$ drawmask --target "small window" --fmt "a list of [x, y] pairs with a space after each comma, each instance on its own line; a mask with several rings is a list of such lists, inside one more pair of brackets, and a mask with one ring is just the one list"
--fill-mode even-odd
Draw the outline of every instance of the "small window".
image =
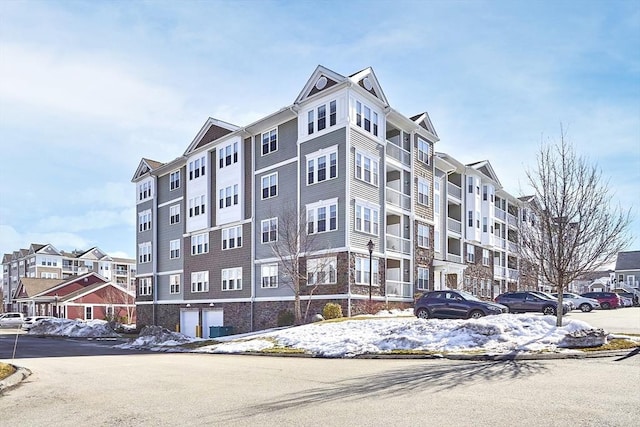
[[180, 170], [173, 172], [170, 175], [170, 191], [177, 190], [180, 186]]
[[262, 280], [261, 285], [262, 288], [278, 288], [278, 264], [267, 264], [261, 266], [261, 276]]
[[277, 131], [278, 130], [274, 129], [270, 131], [262, 134], [262, 155], [265, 155], [277, 151]]
[[262, 199], [266, 199], [271, 198], [277, 196], [278, 175], [276, 171], [276, 173], [270, 174], [262, 177]]
[[418, 160], [425, 164], [429, 165], [429, 145], [427, 142], [420, 138], [418, 138]]
[[262, 237], [261, 239], [262, 243], [269, 243], [277, 241], [278, 225], [278, 218], [269, 218], [271, 219], [262, 220], [261, 223]]

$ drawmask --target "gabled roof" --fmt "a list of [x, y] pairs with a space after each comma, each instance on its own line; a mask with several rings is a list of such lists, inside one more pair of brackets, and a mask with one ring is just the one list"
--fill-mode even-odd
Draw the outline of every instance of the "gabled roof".
[[466, 166], [478, 171], [490, 179], [497, 183], [499, 187], [503, 187], [502, 186], [496, 174], [488, 160], [484, 160], [478, 162], [467, 164]]
[[60, 251], [51, 244], [31, 244], [29, 250], [29, 254], [36, 254], [57, 255], [62, 255], [62, 252]]
[[11, 260], [12, 256], [13, 255], [9, 253], [5, 253], [3, 256], [2, 263], [9, 263]]
[[304, 101], [304, 100], [343, 82], [347, 81], [347, 78], [321, 65], [318, 65], [297, 97], [294, 104], [298, 104]]
[[617, 257], [615, 268], [616, 271], [629, 270], [640, 270], [640, 251], [628, 251], [624, 252], [618, 252]]
[[96, 277], [104, 283], [108, 282], [108, 280], [102, 276], [97, 273], [93, 272], [89, 272], [82, 275], [76, 276], [72, 276], [52, 287], [43, 291], [36, 295], [37, 296], [62, 288], [66, 286], [75, 282], [79, 282], [79, 281], [92, 275]]
[[388, 101], [372, 68], [368, 67], [350, 76], [351, 81], [363, 88], [365, 90], [373, 95], [381, 101], [385, 106], [389, 105]]
[[228, 134], [240, 129], [238, 126], [216, 119], [209, 117], [204, 124], [192, 142], [184, 153], [185, 156], [195, 151], [199, 148]]
[[22, 293], [23, 290], [27, 297], [32, 297], [48, 290], [64, 282], [66, 280], [56, 279], [28, 278], [21, 278], [19, 282], [20, 282], [16, 291]]
[[111, 260], [111, 259], [107, 254], [97, 247], [93, 247], [88, 250], [77, 256], [77, 258], [81, 259], [94, 260]]
[[163, 163], [150, 159], [142, 158], [137, 169], [133, 176], [132, 181], [133, 182], [140, 178], [144, 175], [159, 167], [163, 165]]
[[434, 136], [439, 140], [439, 138], [436, 132], [430, 117], [427, 112], [423, 112], [410, 118], [414, 122]]

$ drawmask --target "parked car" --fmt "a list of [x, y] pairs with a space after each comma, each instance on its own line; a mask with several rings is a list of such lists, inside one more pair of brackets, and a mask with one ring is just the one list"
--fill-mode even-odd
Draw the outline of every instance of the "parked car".
[[596, 292], [587, 292], [580, 295], [587, 298], [592, 298], [598, 300], [600, 304], [602, 309], [606, 309], [617, 308], [621, 306], [621, 301], [619, 295], [613, 292], [609, 292], [600, 291]]
[[22, 323], [23, 323], [25, 318], [23, 314], [19, 312], [9, 312], [0, 315], [0, 327], [10, 327], [17, 328], [21, 327]]
[[51, 319], [54, 317], [50, 316], [31, 316], [25, 318], [23, 323], [22, 325], [22, 329], [26, 330], [30, 330], [33, 326], [41, 321], [41, 320], [46, 319]]
[[[557, 311], [557, 301], [544, 297], [530, 291], [522, 291], [518, 292], [508, 292], [497, 296], [494, 301], [508, 307], [510, 313], [527, 312], [540, 312], [546, 315], [556, 315]], [[563, 304], [563, 314], [566, 314], [569, 310], [569, 304]]]
[[[630, 300], [631, 300], [631, 306], [639, 306], [640, 304], [640, 303], [637, 296], [630, 292], [616, 290], [612, 291], [616, 293], [622, 298], [626, 298]], [[623, 301], [625, 304], [625, 306], [629, 306], [627, 301]]]
[[459, 319], [478, 318], [489, 315], [507, 313], [508, 311], [507, 307], [496, 303], [481, 300], [469, 293], [463, 291], [451, 290], [444, 290], [442, 291], [433, 291], [423, 294], [416, 302], [414, 309], [414, 314], [419, 318], [455, 318]]
[[621, 306], [624, 307], [632, 307], [633, 305], [633, 299], [630, 298], [621, 294], [618, 294], [621, 301]]
[[[563, 300], [566, 300], [572, 302], [574, 306], [584, 312], [589, 312], [596, 308], [600, 308], [600, 303], [595, 299], [590, 298], [586, 298], [574, 293], [566, 292], [568, 293], [563, 293]], [[557, 298], [558, 293], [550, 294]]]
[[[545, 292], [539, 291], [528, 291], [545, 298], [553, 301], [557, 301], [557, 294], [553, 294]], [[567, 305], [569, 311], [574, 310], [572, 309], [578, 308], [574, 305], [573, 301], [569, 300], [567, 301], [563, 300], [563, 305]]]

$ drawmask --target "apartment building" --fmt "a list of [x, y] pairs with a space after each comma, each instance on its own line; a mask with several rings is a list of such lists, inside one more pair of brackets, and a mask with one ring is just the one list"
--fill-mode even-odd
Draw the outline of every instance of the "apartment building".
[[[537, 282], [517, 256], [518, 223], [527, 216], [527, 199], [519, 199], [505, 192], [488, 160], [465, 165], [446, 153], [433, 153], [439, 138], [427, 112], [407, 117], [391, 107], [371, 67], [346, 77], [319, 65], [292, 104], [248, 125], [239, 127], [210, 117], [181, 156], [167, 163], [142, 158], [132, 180], [136, 187], [137, 215], [137, 312], [139, 324], [155, 324], [206, 337], [210, 326], [231, 326], [240, 332], [275, 327], [279, 311], [292, 309], [296, 294], [313, 315], [329, 301], [341, 304], [346, 315], [363, 313], [372, 303], [378, 307], [412, 307], [415, 294], [431, 289], [461, 288], [487, 299], [507, 290], [537, 288]], [[301, 255], [295, 270], [303, 280], [298, 293], [287, 260], [282, 255], [292, 220], [298, 225], [297, 247], [283, 252]]]
[[20, 249], [4, 255], [2, 261], [3, 310], [8, 311], [15, 309], [15, 293], [21, 278], [56, 279], [66, 279], [92, 272], [96, 273], [108, 281], [112, 282], [129, 291], [133, 290], [135, 286], [136, 266], [135, 260], [122, 258], [112, 257], [97, 247], [84, 251], [75, 250], [71, 252], [62, 251], [57, 249], [51, 244], [33, 244], [27, 249]]

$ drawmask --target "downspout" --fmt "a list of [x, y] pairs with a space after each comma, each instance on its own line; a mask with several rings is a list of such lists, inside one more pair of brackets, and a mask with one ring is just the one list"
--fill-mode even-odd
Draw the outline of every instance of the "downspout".
[[[157, 271], [157, 254], [158, 250], [157, 245], [157, 231], [159, 228], [159, 223], [157, 215], [158, 196], [157, 181], [157, 176], [153, 176], [153, 190], [154, 194], [153, 201], [152, 226], [152, 272], [153, 294], [153, 302], [152, 306], [153, 314], [153, 326], [157, 325], [157, 313], [156, 311], [158, 286], [157, 281], [158, 276]], [[155, 222], [155, 227], [153, 227], [153, 222]]]
[[[254, 177], [255, 163], [254, 146], [255, 142], [253, 134], [247, 131], [246, 126], [241, 132], [248, 134], [250, 140], [251, 166], [251, 170], [249, 175], [251, 180], [251, 197], [250, 201], [251, 205], [251, 245], [251, 283], [250, 310], [250, 330], [254, 332], [254, 314], [255, 306], [256, 288], [257, 284], [255, 262], [256, 257], [255, 226], [255, 204], [253, 199], [255, 196], [255, 175]], [[246, 201], [246, 194], [244, 200]], [[246, 173], [243, 175], [246, 177]]]

